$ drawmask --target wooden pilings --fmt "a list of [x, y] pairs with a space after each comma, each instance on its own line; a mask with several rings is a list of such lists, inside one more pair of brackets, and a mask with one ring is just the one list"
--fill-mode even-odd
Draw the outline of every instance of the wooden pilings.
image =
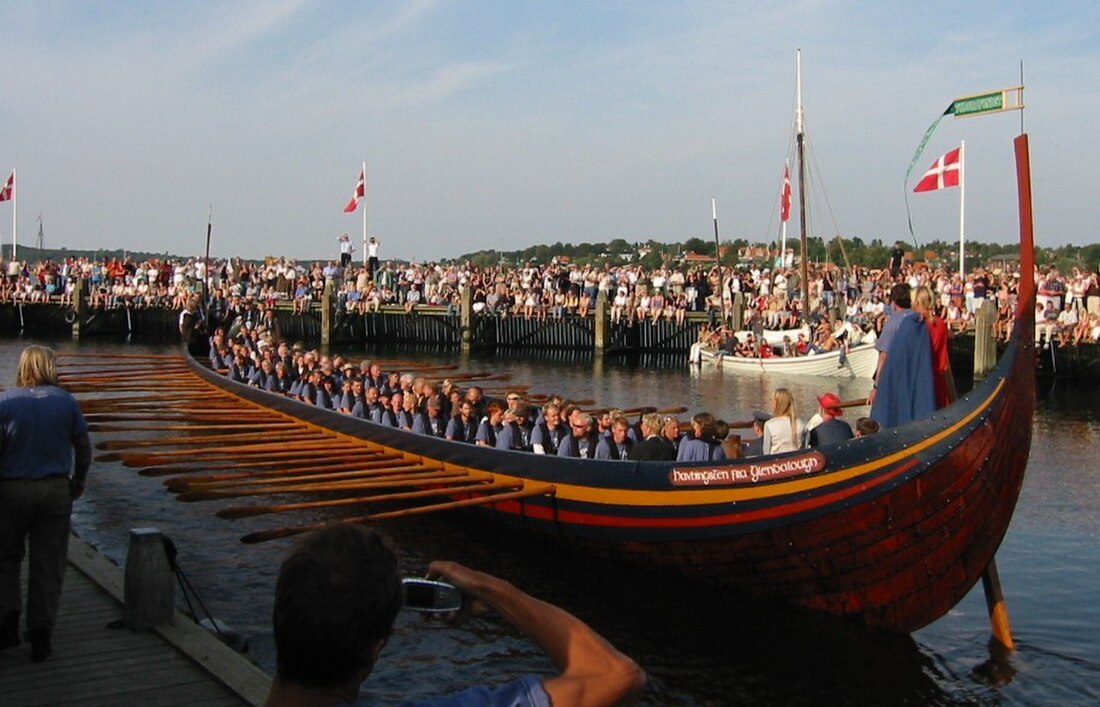
[[997, 351], [993, 328], [996, 317], [996, 307], [990, 299], [986, 299], [976, 313], [974, 331], [975, 342], [973, 371], [975, 380], [982, 380], [996, 365]]
[[594, 335], [594, 350], [597, 355], [601, 355], [607, 351], [608, 343], [607, 331], [608, 325], [608, 293], [604, 290], [600, 290], [597, 295], [595, 312]]
[[330, 344], [332, 339], [334, 314], [333, 289], [333, 282], [330, 280], [325, 283], [322, 297], [321, 308], [321, 344], [323, 348], [327, 348]]
[[124, 582], [125, 595], [123, 619], [127, 627], [136, 631], [144, 630], [173, 620], [175, 607], [173, 575], [166, 552], [162, 533], [154, 528], [138, 528], [130, 530], [130, 544], [125, 567]]
[[[408, 313], [402, 306], [382, 306], [379, 311], [365, 314], [338, 306], [330, 289], [322, 301], [297, 314], [287, 303], [276, 306], [273, 326], [279, 337], [289, 342], [318, 342], [324, 347], [371, 342], [420, 345], [466, 351], [477, 349], [573, 351], [591, 353], [684, 353], [696, 341], [699, 327], [708, 321], [706, 313], [691, 312], [683, 323], [661, 317], [658, 321], [610, 320], [610, 303], [602, 296], [584, 318], [573, 312], [563, 312], [562, 316], [474, 312], [472, 298], [466, 296], [456, 305], [420, 305]], [[97, 309], [90, 310], [86, 299], [74, 297], [73, 307], [49, 303], [24, 304], [20, 309], [0, 306], [0, 329], [19, 331], [25, 328], [21, 318], [26, 317], [25, 330], [63, 332], [77, 338], [106, 335], [130, 335], [172, 339], [177, 336], [178, 311], [161, 307]]]

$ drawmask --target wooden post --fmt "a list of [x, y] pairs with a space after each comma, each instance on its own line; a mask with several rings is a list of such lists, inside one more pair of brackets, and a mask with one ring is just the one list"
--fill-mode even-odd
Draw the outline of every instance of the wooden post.
[[731, 324], [733, 331], [740, 331], [743, 325], [744, 307], [744, 294], [740, 292], [733, 293], [732, 306], [732, 320]]
[[973, 373], [975, 381], [983, 379], [996, 366], [996, 343], [993, 333], [993, 326], [996, 315], [996, 310], [992, 301], [988, 297], [976, 313], [974, 331], [975, 339]]
[[332, 281], [327, 280], [323, 291], [321, 305], [321, 344], [322, 348], [327, 349], [331, 342], [333, 330], [333, 304], [334, 294]]
[[982, 582], [992, 629], [992, 638], [1008, 651], [1015, 650], [1006, 606], [1002, 592], [995, 560], [991, 560], [988, 566], [982, 575]]
[[123, 620], [126, 626], [135, 631], [145, 630], [155, 625], [172, 622], [175, 608], [173, 577], [164, 546], [162, 533], [157, 528], [139, 528], [130, 530], [130, 543], [125, 567]]
[[468, 285], [462, 289], [460, 303], [460, 314], [459, 318], [460, 330], [460, 341], [461, 351], [467, 353], [471, 351], [472, 345], [473, 314], [472, 305], [472, 290]]
[[87, 286], [87, 280], [82, 277], [75, 282], [73, 293], [73, 303], [72, 308], [75, 316], [72, 322], [71, 327], [72, 336], [75, 340], [80, 338], [85, 304], [85, 294]]
[[594, 350], [597, 355], [601, 355], [606, 351], [609, 320], [607, 291], [600, 290], [597, 296], [594, 314]]

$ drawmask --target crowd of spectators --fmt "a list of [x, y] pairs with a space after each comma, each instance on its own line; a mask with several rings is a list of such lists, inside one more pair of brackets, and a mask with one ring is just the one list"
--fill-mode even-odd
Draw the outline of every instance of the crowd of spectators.
[[[270, 308], [284, 306], [299, 314], [320, 303], [325, 287], [331, 287], [338, 311], [364, 315], [391, 304], [410, 314], [425, 306], [445, 307], [456, 314], [464, 291], [469, 290], [475, 315], [545, 320], [590, 316], [600, 295], [606, 298], [611, 323], [625, 327], [664, 320], [682, 323], [690, 312], [706, 312], [711, 334], [734, 322], [734, 302], [743, 301], [742, 328], [784, 329], [794, 327], [804, 316], [798, 269], [747, 264], [719, 269], [711, 263], [646, 268], [638, 264], [578, 264], [554, 260], [545, 264], [479, 267], [469, 262], [427, 263], [384, 261], [374, 268], [336, 261], [305, 263], [282, 257], [252, 263], [238, 258], [211, 261], [208, 272], [203, 258], [145, 260], [73, 258], [34, 264], [11, 260], [0, 265], [6, 275], [0, 288], [0, 303], [51, 302], [71, 306], [78, 282], [85, 281], [90, 308], [147, 307], [179, 309], [208, 282], [212, 298], [240, 307], [244, 301]], [[816, 264], [809, 269], [807, 318], [814, 329], [833, 312], [859, 332], [879, 331], [885, 319], [889, 288], [898, 281], [933, 289], [936, 311], [955, 334], [972, 326], [976, 310], [987, 300], [994, 302], [998, 312], [995, 334], [1003, 340], [1010, 333], [1018, 273], [998, 268], [977, 268], [966, 276], [920, 263], [903, 263], [898, 267], [869, 268]], [[1065, 344], [1100, 341], [1100, 288], [1096, 273], [1077, 269], [1065, 274], [1049, 267], [1036, 274], [1041, 306], [1038, 336]]]

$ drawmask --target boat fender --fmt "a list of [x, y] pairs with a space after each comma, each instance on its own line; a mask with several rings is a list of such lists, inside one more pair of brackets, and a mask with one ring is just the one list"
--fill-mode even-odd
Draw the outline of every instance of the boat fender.
[[77, 318], [77, 314], [74, 310], [70, 309], [64, 314], [64, 319], [67, 323], [71, 324], [75, 322]]

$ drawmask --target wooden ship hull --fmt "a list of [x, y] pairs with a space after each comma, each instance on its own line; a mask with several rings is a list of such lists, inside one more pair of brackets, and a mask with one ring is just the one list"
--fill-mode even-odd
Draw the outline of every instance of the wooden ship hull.
[[[280, 499], [278, 505], [222, 507], [217, 514], [229, 518], [338, 506], [368, 509], [368, 513], [341, 522], [362, 522], [465, 508], [609, 558], [719, 584], [747, 594], [787, 602], [898, 632], [911, 632], [941, 617], [969, 591], [990, 565], [1008, 527], [1021, 488], [1029, 454], [1034, 402], [1034, 353], [1033, 332], [1034, 285], [1025, 276], [1020, 293], [1015, 336], [993, 372], [967, 395], [932, 416], [869, 436], [817, 449], [720, 463], [608, 462], [540, 456], [483, 448], [384, 427], [235, 383], [191, 358], [160, 363], [141, 378], [158, 391], [147, 406], [134, 398], [136, 388], [115, 380], [112, 389], [127, 392], [114, 403], [102, 398], [103, 384], [82, 388], [101, 394], [83, 402], [90, 421], [105, 428], [117, 419], [210, 420], [201, 429], [241, 426], [239, 437], [222, 428], [228, 446], [204, 447], [201, 434], [188, 449], [143, 453], [136, 445], [157, 443], [122, 440], [99, 442], [97, 448], [127, 450], [99, 457], [144, 467], [142, 474], [172, 476], [167, 482], [182, 500], [243, 498]], [[1016, 147], [1021, 174], [1021, 239], [1025, 273], [1031, 268], [1030, 189], [1026, 176], [1026, 136]], [[284, 537], [320, 526], [307, 524], [249, 532], [246, 543]], [[197, 475], [229, 460], [243, 461], [233, 473]], [[75, 388], [91, 376], [66, 371]], [[223, 399], [227, 410], [202, 417]], [[178, 395], [179, 403], [165, 406], [165, 398]]]

